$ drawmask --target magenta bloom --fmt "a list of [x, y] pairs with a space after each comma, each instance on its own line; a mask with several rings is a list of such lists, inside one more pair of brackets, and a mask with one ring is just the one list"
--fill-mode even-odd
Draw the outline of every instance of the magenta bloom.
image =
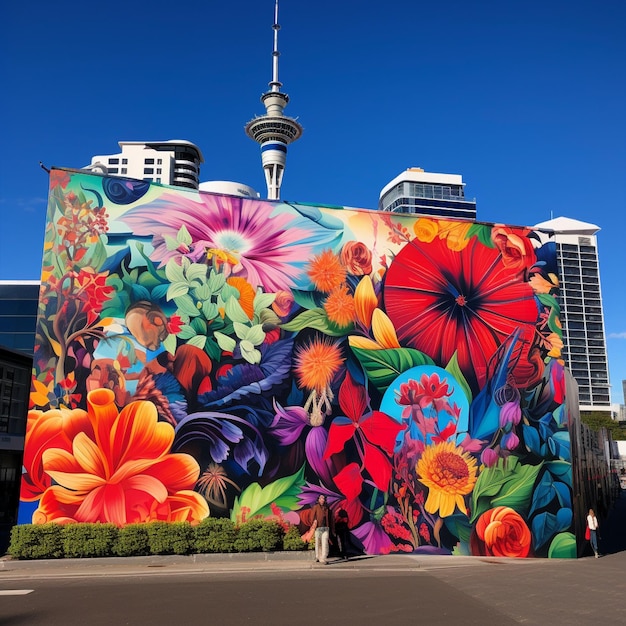
[[[228, 273], [244, 277], [254, 287], [263, 286], [269, 293], [294, 287], [303, 262], [311, 254], [313, 233], [299, 226], [298, 216], [289, 212], [278, 212], [276, 206], [268, 202], [207, 194], [201, 194], [195, 199], [179, 194], [174, 195], [166, 193], [155, 201], [130, 210], [121, 219], [139, 236], [155, 235], [151, 238], [154, 250], [150, 256], [162, 266], [170, 259], [185, 256], [194, 262], [210, 259], [226, 268]], [[173, 245], [182, 226], [187, 229], [192, 243], [181, 243], [176, 249]]]

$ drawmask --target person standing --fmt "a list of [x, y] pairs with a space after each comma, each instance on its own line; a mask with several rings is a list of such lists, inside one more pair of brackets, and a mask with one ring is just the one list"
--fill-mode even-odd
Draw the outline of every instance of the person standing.
[[599, 526], [598, 521], [593, 509], [589, 509], [589, 513], [587, 517], [587, 526], [589, 530], [589, 539], [596, 558], [600, 556], [599, 552], [598, 543], [598, 530]]
[[327, 504], [325, 495], [320, 495], [312, 510], [312, 515], [313, 519], [312, 523], [315, 528], [315, 552], [316, 562], [326, 564], [329, 550], [329, 537], [333, 520], [331, 512]]
[[346, 510], [342, 508], [337, 513], [335, 521], [335, 534], [337, 538], [340, 557], [345, 560], [348, 559], [348, 544], [350, 543], [349, 534], [349, 519]]

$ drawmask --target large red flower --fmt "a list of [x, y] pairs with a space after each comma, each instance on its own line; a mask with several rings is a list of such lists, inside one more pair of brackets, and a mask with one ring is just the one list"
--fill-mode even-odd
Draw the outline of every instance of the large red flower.
[[395, 326], [400, 342], [423, 352], [445, 367], [456, 352], [460, 368], [470, 383], [482, 388], [486, 379], [488, 362], [498, 347], [519, 327], [523, 344], [519, 366], [523, 367], [534, 334], [538, 312], [533, 290], [518, 271], [505, 265], [500, 249], [487, 247], [475, 238], [461, 251], [452, 251], [444, 240], [436, 239], [429, 243], [414, 240], [400, 251], [387, 271], [384, 290], [384, 300], [386, 311]]
[[363, 480], [362, 475], [363, 469], [367, 472], [376, 486], [382, 491], [386, 491], [389, 485], [392, 467], [388, 457], [393, 454], [396, 438], [403, 425], [381, 411], [367, 412], [367, 398], [365, 389], [353, 381], [351, 375], [347, 373], [339, 392], [339, 405], [346, 415], [335, 418], [330, 426], [324, 459], [328, 459], [332, 455], [343, 450], [346, 443], [354, 438], [361, 461], [360, 465], [354, 462], [347, 465], [334, 477], [334, 481], [340, 491], [349, 499], [356, 498], [360, 494]]

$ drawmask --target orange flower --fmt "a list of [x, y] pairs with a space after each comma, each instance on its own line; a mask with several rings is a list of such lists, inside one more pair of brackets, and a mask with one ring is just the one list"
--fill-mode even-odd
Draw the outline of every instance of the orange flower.
[[467, 513], [463, 497], [471, 492], [476, 482], [477, 468], [477, 460], [452, 442], [443, 442], [426, 448], [416, 467], [417, 473], [421, 482], [429, 488], [428, 498], [425, 504], [426, 511], [430, 513], [438, 512], [441, 518], [452, 515], [457, 506], [463, 513]]
[[295, 356], [295, 370], [300, 385], [320, 393], [329, 386], [339, 370], [343, 361], [341, 351], [337, 343], [329, 343], [324, 339], [316, 337], [307, 345], [298, 347]]
[[357, 319], [367, 328], [371, 326], [373, 312], [378, 307], [378, 301], [371, 278], [365, 275], [359, 282], [356, 288], [354, 297], [356, 310]]
[[137, 401], [125, 406], [119, 414], [114, 402], [114, 393], [107, 389], [97, 389], [88, 394], [88, 424], [73, 436], [70, 449], [49, 447], [42, 454], [43, 470], [56, 484], [46, 490], [33, 517], [35, 523], [56, 522], [109, 522], [119, 525], [156, 520], [188, 520], [197, 523], [209, 513], [206, 501], [192, 490], [199, 476], [199, 465], [189, 454], [169, 454], [174, 437], [174, 428], [166, 422], [158, 422], [156, 406], [148, 401]]
[[230, 277], [225, 281], [231, 286], [236, 288], [239, 292], [239, 303], [245, 313], [249, 319], [252, 319], [254, 315], [254, 301], [256, 293], [251, 284], [243, 278], [239, 277]]
[[500, 251], [502, 255], [502, 261], [505, 267], [520, 271], [533, 265], [536, 261], [536, 257], [532, 241], [527, 235], [531, 232], [526, 229], [518, 229], [514, 230], [505, 226], [494, 226], [491, 232], [491, 239]]
[[340, 347], [337, 343], [329, 343], [324, 339], [314, 338], [308, 345], [300, 346], [296, 351], [294, 368], [300, 386], [308, 388], [311, 392], [303, 408], [309, 413], [311, 426], [319, 426], [323, 424], [325, 416], [332, 411], [331, 403], [334, 396], [331, 387], [331, 383], [341, 367], [343, 359]]
[[341, 263], [337, 255], [330, 250], [325, 250], [319, 255], [315, 257], [310, 261], [308, 274], [317, 290], [328, 293], [340, 285], [345, 281], [346, 273], [346, 269]]
[[415, 234], [418, 240], [423, 242], [430, 243], [436, 237], [439, 232], [439, 222], [429, 218], [420, 217], [416, 221], [413, 228]]
[[341, 251], [341, 261], [348, 270], [350, 274], [356, 276], [369, 275], [372, 271], [372, 253], [364, 243], [355, 241], [347, 241], [344, 245]]
[[499, 506], [483, 513], [479, 518], [470, 539], [472, 554], [484, 556], [519, 557], [523, 558], [529, 555], [531, 543], [531, 532], [522, 517], [514, 509], [503, 506]]
[[455, 251], [461, 251], [466, 248], [470, 241], [467, 236], [473, 222], [447, 222], [441, 221], [440, 226], [439, 239], [445, 239], [449, 249]]
[[342, 285], [333, 289], [324, 303], [324, 309], [330, 321], [343, 328], [348, 326], [354, 322], [356, 313], [354, 299], [349, 293], [347, 285]]

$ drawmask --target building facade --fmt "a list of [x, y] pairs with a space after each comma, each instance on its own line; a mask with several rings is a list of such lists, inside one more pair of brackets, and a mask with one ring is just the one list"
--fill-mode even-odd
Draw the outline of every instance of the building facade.
[[428, 216], [476, 220], [476, 199], [466, 199], [464, 191], [464, 185], [461, 175], [425, 172], [424, 169], [412, 167], [403, 172], [387, 184], [380, 193], [378, 206], [379, 210], [408, 214], [416, 214]]
[[166, 184], [194, 189], [198, 189], [200, 177], [200, 166], [204, 161], [203, 156], [198, 146], [186, 140], [171, 140], [158, 142], [119, 141], [121, 152], [113, 155], [99, 155], [92, 157], [91, 164], [86, 169], [108, 175], [127, 177], [146, 181]]
[[16, 523], [22, 461], [32, 366], [32, 362], [39, 294], [39, 281], [0, 281], [0, 550], [2, 554], [8, 543], [10, 528]]
[[564, 217], [559, 217], [536, 225], [539, 228], [553, 230], [555, 234], [560, 283], [559, 298], [563, 331], [563, 358], [579, 385], [580, 411], [611, 411], [610, 384], [599, 267], [598, 250], [596, 233], [601, 229], [596, 225]]

